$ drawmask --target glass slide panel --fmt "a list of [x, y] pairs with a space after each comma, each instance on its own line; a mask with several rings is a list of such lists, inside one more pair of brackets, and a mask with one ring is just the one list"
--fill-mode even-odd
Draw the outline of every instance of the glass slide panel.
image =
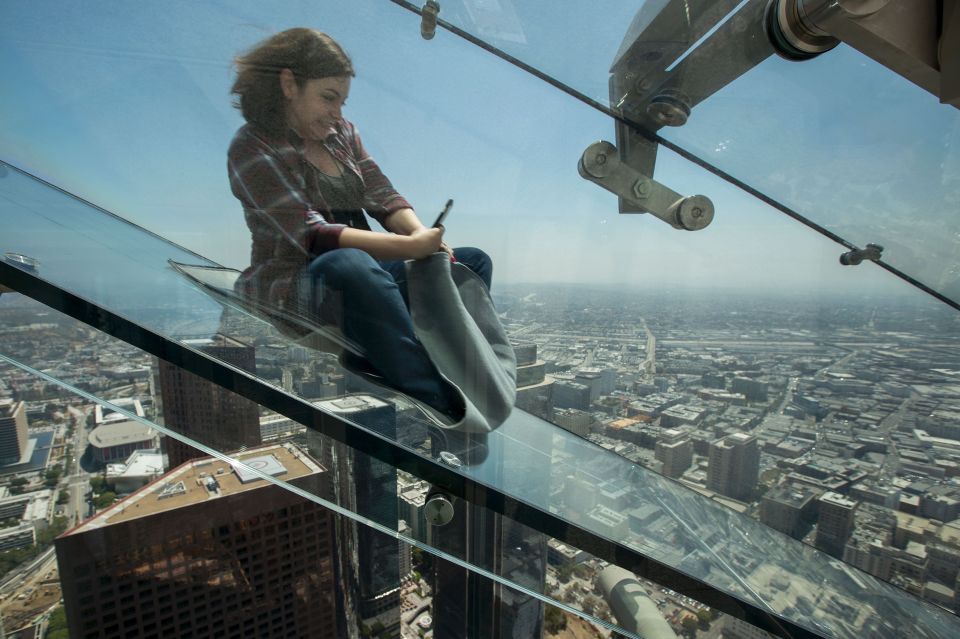
[[[51, 608], [50, 632], [66, 626], [74, 636], [132, 636], [210, 634], [213, 623], [231, 636], [331, 637], [393, 636], [430, 629], [438, 637], [538, 636], [568, 626], [610, 634], [610, 625], [572, 614], [569, 603], [543, 603], [502, 579], [496, 582], [444, 557], [422, 540], [411, 546], [411, 527], [400, 521], [389, 527], [333, 504], [316, 487], [336, 483], [336, 453], [329, 467], [310, 457], [314, 441], [299, 448], [296, 437], [280, 437], [244, 452], [196, 451], [198, 457], [165, 470], [158, 448], [141, 449], [104, 467], [95, 461], [94, 444], [84, 452], [81, 445], [101, 438], [96, 431], [124, 423], [119, 417], [167, 434], [163, 449], [168, 450], [173, 432], [137, 415], [153, 411], [146, 382], [114, 386], [109, 393], [127, 396], [91, 403], [93, 395], [70, 393], [68, 383], [55, 383], [4, 361], [0, 365], [4, 389], [35, 398], [24, 403], [29, 440], [44, 457], [36, 467], [20, 468], [17, 476], [27, 481], [18, 499], [48, 505], [46, 513], [31, 505], [43, 521], [37, 534], [3, 553], [5, 572], [0, 623], [15, 632], [37, 624]], [[47, 312], [48, 322], [17, 326], [8, 320], [36, 308], [3, 306], [6, 330], [16, 329], [22, 343], [41, 335], [51, 338], [51, 326], [66, 321]], [[605, 603], [581, 578], [598, 563], [579, 557], [579, 579], [587, 606], [603, 620], [611, 619]], [[731, 622], [676, 595], [670, 601], [682, 612], [699, 614], [703, 628]], [[471, 588], [459, 598], [438, 588], [449, 576], [465, 576]], [[355, 452], [347, 454], [357, 483], [361, 463]], [[278, 477], [263, 460], [269, 458], [288, 472]], [[500, 615], [495, 618], [474, 613], [483, 607]], [[73, 338], [90, 330], [73, 326]], [[34, 483], [41, 480], [50, 488], [38, 490]], [[88, 377], [85, 384], [99, 387], [99, 381]], [[650, 583], [649, 591], [670, 596]]]
[[[215, 525], [220, 545], [255, 556], [254, 547], [286, 542], [296, 549], [298, 524], [311, 528], [301, 517], [252, 533], [265, 524], [244, 496], [267, 480], [279, 493], [256, 503], [301, 503], [332, 509], [346, 518], [332, 530], [342, 564], [336, 572], [351, 588], [347, 602], [360, 622], [370, 626], [400, 611], [402, 580], [410, 571], [402, 555], [412, 543], [432, 572], [427, 577], [436, 609], [446, 611], [434, 619], [438, 637], [484, 636], [473, 629], [476, 623], [502, 624], [504, 634], [541, 635], [544, 600], [612, 629], [610, 614], [598, 616], [595, 600], [554, 601], [545, 584], [548, 562], [547, 537], [464, 499], [448, 499], [455, 517], [441, 525], [431, 525], [430, 486], [420, 479], [182, 371], [25, 298], [7, 294], [0, 301], [3, 329], [0, 338], [0, 410], [24, 414], [24, 430], [42, 433], [37, 450], [63, 449], [71, 473], [62, 497], [47, 494], [47, 501], [64, 502], [57, 534], [69, 528], [69, 555], [90, 544], [107, 548], [99, 534], [127, 542], [149, 534], [163, 518], [196, 523], [239, 511], [246, 524], [232, 524], [231, 533], [243, 537], [223, 542], [224, 530]], [[355, 420], [385, 435], [406, 428], [408, 438], [417, 426], [391, 403], [364, 393], [340, 393], [317, 405], [350, 406]], [[6, 470], [32, 479], [47, 472], [42, 460], [33, 467], [15, 465]], [[252, 416], [238, 410], [238, 403], [253, 407]], [[133, 572], [145, 573], [150, 567], [139, 563]], [[102, 609], [81, 614], [84, 618], [102, 613]], [[170, 422], [191, 419], [190, 426]], [[580, 562], [587, 555], [573, 549]]]
[[[957, 623], [951, 615], [944, 615], [888, 586], [828, 558], [815, 549], [791, 540], [687, 489], [518, 409], [507, 423], [488, 437], [482, 455], [456, 450], [467, 463], [460, 471], [505, 493], [564, 517], [571, 525], [636, 550], [735, 596], [771, 609], [802, 625], [838, 637], [880, 630], [908, 617], [931, 624], [931, 632], [941, 632], [937, 625]], [[470, 554], [464, 538], [456, 535], [449, 546], [439, 545], [454, 556]], [[807, 602], [814, 591], [827, 598], [777, 609], [778, 601]], [[497, 561], [488, 548], [477, 551], [480, 565]], [[353, 416], [355, 422], [377, 431], [378, 423], [364, 424], [365, 410]], [[473, 518], [485, 519], [483, 507], [476, 514], [463, 513], [465, 526]], [[861, 611], [854, 617], [837, 615], [840, 608]], [[755, 440], [741, 433], [726, 439]], [[408, 428], [405, 437], [418, 431]], [[874, 613], [882, 607], [883, 617]]]

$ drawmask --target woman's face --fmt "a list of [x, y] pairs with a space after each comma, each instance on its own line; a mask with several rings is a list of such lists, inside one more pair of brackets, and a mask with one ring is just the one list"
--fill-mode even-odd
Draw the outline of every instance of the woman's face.
[[351, 80], [350, 76], [313, 79], [305, 81], [302, 86], [298, 86], [291, 72], [284, 70], [281, 74], [281, 84], [286, 100], [286, 114], [288, 123], [304, 140], [320, 141], [326, 138], [332, 131], [334, 126], [342, 117], [342, 110], [349, 93]]

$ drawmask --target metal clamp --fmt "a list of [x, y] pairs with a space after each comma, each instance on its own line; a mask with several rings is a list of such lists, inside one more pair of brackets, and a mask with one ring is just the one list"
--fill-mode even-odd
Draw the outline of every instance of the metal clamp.
[[671, 189], [621, 162], [617, 148], [609, 142], [600, 141], [590, 145], [584, 152], [577, 167], [580, 175], [629, 202], [644, 212], [648, 212], [678, 229], [693, 231], [703, 229], [711, 223], [714, 215], [714, 206], [710, 199], [703, 195], [682, 196]]
[[858, 265], [864, 260], [876, 261], [881, 258], [883, 247], [875, 244], [867, 244], [865, 248], [861, 249], [855, 249], [842, 254], [839, 259], [841, 265]]
[[431, 40], [435, 35], [440, 5], [436, 0], [427, 0], [424, 5], [421, 11], [421, 36], [426, 40]]
[[434, 526], [443, 526], [449, 523], [453, 518], [455, 513], [452, 498], [444, 493], [436, 492], [428, 495], [425, 501], [423, 509], [426, 522]]

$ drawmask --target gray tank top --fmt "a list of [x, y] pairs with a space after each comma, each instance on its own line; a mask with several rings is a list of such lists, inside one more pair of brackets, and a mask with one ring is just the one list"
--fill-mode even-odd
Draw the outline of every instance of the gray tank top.
[[339, 176], [329, 175], [315, 168], [316, 185], [319, 192], [328, 205], [331, 212], [329, 222], [339, 224], [345, 224], [351, 227], [369, 230], [369, 226], [362, 210], [362, 186], [359, 178], [351, 172], [346, 170]]

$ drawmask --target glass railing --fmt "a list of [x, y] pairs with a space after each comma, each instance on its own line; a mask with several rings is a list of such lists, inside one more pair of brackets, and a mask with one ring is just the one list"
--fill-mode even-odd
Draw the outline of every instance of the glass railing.
[[[334, 355], [289, 341], [235, 298], [198, 285], [170, 264], [246, 267], [251, 240], [223, 170], [226, 149], [242, 118], [230, 106], [231, 58], [285, 24], [312, 23], [306, 6], [229, 8], [197, 5], [116, 14], [94, 4], [71, 16], [14, 8], [0, 43], [18, 90], [3, 106], [0, 151], [0, 251], [36, 259], [36, 264], [6, 262], [7, 284], [174, 364], [169, 373], [182, 369], [220, 384], [436, 487], [477, 511], [458, 530], [484, 531], [509, 513], [511, 521], [786, 636], [862, 636], [921, 620], [917, 633], [947, 633], [954, 621], [915, 599], [921, 597], [951, 610], [956, 574], [952, 394], [957, 320], [872, 265], [848, 268], [836, 264], [842, 248], [778, 213], [794, 211], [855, 244], [882, 243], [886, 262], [948, 297], [954, 262], [948, 220], [935, 221], [957, 196], [949, 151], [955, 112], [843, 45], [813, 61], [793, 64], [774, 57], [756, 37], [733, 49], [757, 66], [694, 107], [685, 126], [662, 130], [656, 178], [681, 193], [707, 193], [718, 209], [710, 228], [681, 234], [648, 216], [616, 215], [616, 199], [576, 175], [576, 163], [590, 142], [613, 137], [614, 117], [633, 118], [610, 105], [610, 65], [644, 20], [631, 22], [637, 6], [558, 12], [532, 3], [445, 3], [435, 39], [421, 39], [418, 16], [392, 2], [361, 2], [324, 11], [320, 27], [344, 43], [358, 70], [346, 115], [361, 126], [366, 146], [427, 222], [451, 195], [457, 202], [447, 223], [449, 243], [479, 245], [495, 259], [494, 300], [520, 357], [518, 411], [480, 446], [431, 429], [402, 396], [353, 378]], [[749, 26], [762, 3], [687, 3], [704, 18], [647, 48], [673, 60], [720, 21], [710, 37]], [[429, 542], [473, 570], [509, 581], [516, 561], [443, 535]], [[351, 415], [356, 409], [312, 400], [370, 394], [404, 413], [403, 429], [386, 433]], [[746, 432], [756, 476], [745, 489], [720, 477], [738, 432]], [[528, 589], [558, 601], [576, 580], [561, 582], [530, 567]], [[76, 385], [73, 350], [32, 364]], [[215, 429], [191, 436], [220, 452], [254, 444]], [[492, 46], [528, 65], [546, 84], [489, 54]], [[254, 345], [236, 358], [220, 342]], [[872, 187], [876, 181], [895, 185], [900, 200]], [[482, 47], [453, 36], [446, 25], [461, 29]], [[892, 179], [893, 165], [918, 178]], [[948, 144], [935, 162], [932, 139]], [[828, 160], [845, 168], [812, 172]], [[568, 595], [588, 617], [583, 596]], [[688, 67], [710, 48], [686, 56]], [[891, 121], [883, 137], [869, 131]], [[213, 15], [221, 29], [204, 29]]]
[[[881, 245], [885, 262], [953, 301], [960, 301], [960, 276], [956, 268], [956, 209], [960, 166], [955, 149], [960, 131], [960, 113], [921, 88], [844, 43], [812, 60], [794, 63], [776, 55], [765, 25], [767, 5], [790, 4], [762, 0], [711, 2], [649, 2], [606, 6], [581, 5], [557, 13], [549, 2], [485, 2], [466, 0], [441, 5], [439, 30], [449, 29], [543, 79], [679, 148], [713, 168], [857, 246]], [[662, 126], [646, 108], [660, 95], [681, 95], [687, 112], [682, 126]], [[398, 5], [418, 13], [421, 3], [394, 0]]]

